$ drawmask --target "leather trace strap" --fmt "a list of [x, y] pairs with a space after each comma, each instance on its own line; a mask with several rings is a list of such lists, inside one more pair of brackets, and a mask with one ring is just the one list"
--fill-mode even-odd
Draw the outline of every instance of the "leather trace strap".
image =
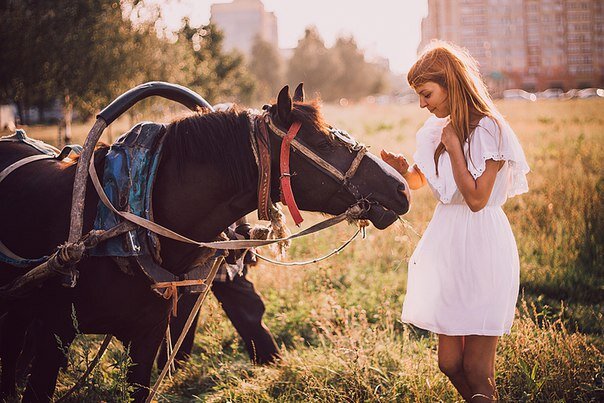
[[[261, 220], [270, 221], [270, 205], [272, 202], [270, 201], [271, 185], [271, 158], [269, 145], [270, 143], [269, 134], [266, 125], [261, 122], [255, 122], [259, 128], [257, 140], [257, 149], [258, 159], [257, 161], [259, 174], [258, 191], [258, 218]], [[254, 138], [254, 134], [251, 132], [251, 138]]]
[[282, 197], [282, 201], [288, 208], [292, 217], [295, 223], [298, 227], [303, 220], [301, 216], [299, 209], [296, 203], [291, 185], [291, 176], [289, 164], [290, 156], [290, 145], [299, 131], [301, 126], [300, 122], [294, 122], [290, 127], [287, 134], [282, 140], [280, 156], [280, 178]]

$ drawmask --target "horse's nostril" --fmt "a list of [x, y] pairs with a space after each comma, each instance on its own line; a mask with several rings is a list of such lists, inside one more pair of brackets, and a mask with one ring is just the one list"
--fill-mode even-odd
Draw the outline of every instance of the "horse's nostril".
[[398, 186], [398, 192], [402, 194], [406, 199], [409, 203], [410, 199], [410, 194], [409, 190], [407, 186], [403, 184], [402, 184]]

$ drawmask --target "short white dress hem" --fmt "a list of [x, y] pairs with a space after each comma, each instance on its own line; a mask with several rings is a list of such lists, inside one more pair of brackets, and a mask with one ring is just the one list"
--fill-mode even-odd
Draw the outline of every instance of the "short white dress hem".
[[485, 336], [501, 336], [505, 334], [510, 334], [512, 328], [494, 330], [488, 329], [442, 329], [435, 325], [407, 318], [404, 323], [412, 325], [421, 329], [429, 331], [433, 333], [440, 334], [448, 336], [468, 336], [472, 335]]

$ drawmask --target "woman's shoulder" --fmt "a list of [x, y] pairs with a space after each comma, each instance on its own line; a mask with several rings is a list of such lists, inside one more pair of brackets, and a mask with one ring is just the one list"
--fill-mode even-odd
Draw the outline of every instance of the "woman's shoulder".
[[496, 117], [487, 115], [482, 117], [477, 123], [475, 131], [478, 132], [487, 133], [494, 137], [496, 137], [500, 134], [501, 130], [501, 125], [499, 121]]

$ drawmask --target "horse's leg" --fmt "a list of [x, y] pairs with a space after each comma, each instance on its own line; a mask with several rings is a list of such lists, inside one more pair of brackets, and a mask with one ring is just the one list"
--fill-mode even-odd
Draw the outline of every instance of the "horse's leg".
[[124, 344], [129, 347], [129, 353], [132, 363], [128, 373], [128, 381], [135, 389], [131, 397], [137, 402], [144, 402], [149, 393], [150, 380], [153, 363], [159, 347], [164, 337], [167, 326], [168, 317], [165, 317], [158, 325], [141, 333], [140, 336]]
[[4, 401], [8, 398], [16, 395], [16, 371], [17, 361], [22, 350], [27, 329], [32, 319], [30, 313], [23, 310], [17, 310], [15, 309], [8, 312], [3, 321], [0, 330], [1, 334], [0, 339], [0, 358], [2, 366], [2, 371], [0, 379], [0, 401]]
[[66, 354], [75, 336], [75, 331], [71, 325], [67, 326], [58, 326], [58, 323], [49, 324], [50, 321], [46, 320], [36, 327], [37, 332], [36, 336], [37, 340], [36, 352], [32, 367], [30, 376], [27, 382], [25, 391], [23, 395], [23, 402], [50, 402], [54, 393], [59, 369], [67, 367], [67, 358]]

